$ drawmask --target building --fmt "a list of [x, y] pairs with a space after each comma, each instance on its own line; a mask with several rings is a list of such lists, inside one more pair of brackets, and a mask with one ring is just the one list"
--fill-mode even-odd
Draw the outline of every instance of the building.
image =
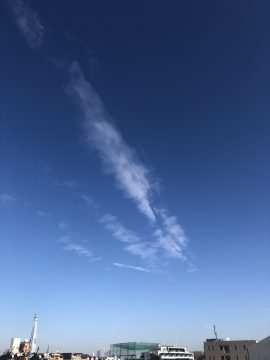
[[194, 360], [205, 360], [205, 357], [204, 352], [200, 351], [192, 351], [192, 352], [194, 355]]
[[61, 353], [57, 352], [55, 353], [51, 353], [43, 354], [43, 357], [47, 359], [48, 360], [63, 360], [63, 355]]
[[121, 360], [130, 360], [139, 359], [142, 357], [142, 353], [146, 352], [159, 345], [159, 344], [155, 343], [143, 342], [128, 342], [124, 343], [119, 343], [110, 345], [110, 348], [108, 356], [111, 357], [116, 357], [120, 359]]
[[61, 354], [63, 358], [63, 360], [82, 360], [82, 355], [84, 354], [80, 353], [61, 353]]
[[168, 346], [160, 345], [154, 348], [153, 348], [149, 351], [144, 353], [144, 359], [147, 360], [194, 360], [194, 354], [190, 352], [184, 347], [172, 346]]
[[248, 348], [249, 360], [269, 360], [270, 358], [270, 335], [262, 340], [257, 342], [257, 343], [252, 345]]
[[96, 354], [97, 358], [101, 359], [99, 358], [105, 358], [106, 357], [105, 353], [105, 349], [99, 349], [101, 350], [97, 350]]
[[21, 340], [20, 338], [12, 338], [11, 341], [10, 345], [10, 349], [8, 350], [10, 350], [12, 355], [18, 354], [19, 352]]
[[30, 341], [28, 339], [24, 339], [26, 340], [20, 342], [19, 352], [22, 353], [28, 353], [30, 350]]
[[204, 343], [205, 360], [248, 360], [248, 347], [249, 347], [257, 342], [254, 340], [237, 340], [213, 339], [207, 339]]

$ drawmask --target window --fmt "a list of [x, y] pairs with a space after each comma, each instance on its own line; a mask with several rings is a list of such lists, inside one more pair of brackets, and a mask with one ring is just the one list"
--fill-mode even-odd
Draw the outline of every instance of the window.
[[246, 346], [244, 344], [244, 349], [246, 349]]
[[235, 344], [234, 346], [235, 350], [237, 350], [237, 346]]
[[214, 350], [214, 346], [212, 344], [212, 350]]
[[221, 344], [220, 346], [220, 350], [223, 350], [223, 346]]

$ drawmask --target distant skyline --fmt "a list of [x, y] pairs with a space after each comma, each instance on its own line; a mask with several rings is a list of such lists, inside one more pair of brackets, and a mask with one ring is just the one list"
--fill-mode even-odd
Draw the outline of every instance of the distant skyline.
[[218, 337], [237, 339], [261, 339], [269, 334], [270, 308], [269, 261], [270, 239], [269, 94], [269, 4], [263, 1], [247, 5], [244, 1], [226, 3], [186, 1], [154, 2], [52, 2], [14, 0], [1, 3], [2, 48], [1, 125], [1, 170], [0, 193], [1, 227], [1, 303], [0, 352], [7, 348], [12, 337], [29, 338], [34, 314], [39, 313], [38, 342], [41, 350], [84, 352], [91, 353], [117, 342], [144, 341], [183, 345], [190, 350], [201, 350], [205, 339], [213, 336], [213, 324], [217, 325]]

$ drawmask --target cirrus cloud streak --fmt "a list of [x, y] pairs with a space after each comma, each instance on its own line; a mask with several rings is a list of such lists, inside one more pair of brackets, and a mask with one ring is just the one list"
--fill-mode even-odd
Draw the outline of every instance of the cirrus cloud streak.
[[135, 266], [126, 264], [118, 263], [114, 262], [113, 265], [120, 268], [124, 268], [128, 269], [135, 270], [143, 272], [149, 272], [151, 271], [147, 269], [139, 266]]
[[152, 261], [157, 259], [157, 253], [162, 251], [163, 257], [178, 259], [187, 264], [191, 264], [184, 252], [188, 240], [181, 226], [178, 222], [176, 217], [169, 215], [166, 209], [154, 206], [152, 198], [155, 188], [155, 183], [151, 178], [149, 169], [140, 161], [135, 150], [126, 144], [120, 132], [116, 127], [112, 119], [106, 110], [100, 97], [90, 83], [84, 76], [78, 63], [74, 62], [70, 67], [70, 81], [67, 89], [69, 94], [72, 98], [79, 106], [83, 114], [83, 133], [87, 145], [96, 150], [102, 162], [104, 168], [107, 173], [113, 174], [116, 181], [117, 186], [123, 191], [126, 196], [134, 201], [138, 209], [148, 221], [153, 229], [152, 236], [154, 241], [148, 242], [144, 242], [133, 232], [125, 228], [111, 215], [105, 215], [99, 221], [104, 224], [106, 229], [111, 231], [112, 235], [121, 241], [126, 243], [125, 248], [129, 253], [139, 256], [143, 261]]
[[43, 42], [44, 28], [39, 19], [36, 12], [27, 5], [25, 1], [21, 0], [11, 0], [9, 4], [14, 13], [15, 19], [17, 26], [24, 37], [28, 44], [31, 48], [35, 49], [41, 46], [42, 42]]
[[79, 105], [84, 114], [83, 128], [86, 143], [96, 150], [103, 164], [105, 171], [114, 175], [118, 187], [124, 192], [127, 197], [132, 199], [136, 204], [140, 212], [146, 216], [151, 221], [155, 221], [156, 218], [150, 200], [152, 189], [150, 178], [149, 171], [139, 160], [135, 151], [125, 143], [120, 133], [112, 123], [112, 120], [104, 107], [100, 98], [92, 86], [85, 78], [77, 62], [70, 66], [70, 83], [68, 87], [68, 91], [73, 98]]

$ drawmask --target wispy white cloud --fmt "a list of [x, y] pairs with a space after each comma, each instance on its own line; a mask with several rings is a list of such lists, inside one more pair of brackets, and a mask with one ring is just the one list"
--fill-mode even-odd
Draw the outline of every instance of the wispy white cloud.
[[[163, 253], [164, 257], [178, 259], [188, 264], [188, 271], [193, 272], [196, 268], [184, 253], [188, 240], [176, 217], [168, 215], [167, 210], [156, 208], [153, 203], [152, 195], [157, 189], [157, 181], [151, 177], [151, 173], [148, 167], [141, 162], [135, 150], [126, 143], [104, 106], [99, 96], [93, 87], [85, 78], [78, 64], [74, 62], [70, 67], [70, 80], [68, 88], [68, 92], [78, 104], [84, 114], [83, 129], [86, 143], [97, 151], [106, 172], [114, 175], [117, 185], [127, 197], [133, 200], [139, 210], [150, 222], [153, 232], [153, 242], [144, 241], [135, 233], [127, 229], [114, 218], [106, 215], [99, 219], [114, 237], [125, 243], [125, 249], [130, 253], [139, 257], [145, 261], [152, 261], [157, 259], [157, 254]], [[33, 49], [41, 46], [44, 34], [44, 28], [39, 19], [36, 12], [28, 6], [24, 0], [11, 0], [11, 6], [14, 12], [17, 25], [28, 43]], [[63, 237], [61, 242], [65, 245], [65, 250], [72, 251], [82, 255], [90, 256], [90, 252], [82, 246], [73, 242], [69, 239]], [[72, 180], [66, 180], [62, 182], [51, 180], [57, 185], [72, 189], [78, 188], [79, 184]], [[0, 198], [1, 204], [17, 201], [7, 194], [2, 194]], [[97, 207], [94, 201], [88, 196], [82, 194], [82, 199], [90, 206]], [[62, 230], [66, 230], [66, 224], [59, 222], [58, 227]], [[50, 181], [49, 168], [44, 177], [45, 181]], [[38, 216], [50, 216], [44, 212], [39, 211]]]
[[71, 239], [70, 235], [66, 235], [64, 236], [63, 236], [57, 239], [57, 242], [62, 244], [66, 244], [71, 243]]
[[158, 208], [154, 206], [152, 196], [156, 186], [156, 182], [151, 178], [149, 169], [139, 159], [135, 151], [129, 146], [125, 142], [110, 116], [107, 112], [99, 96], [93, 88], [91, 84], [86, 80], [78, 64], [74, 62], [70, 68], [70, 82], [68, 88], [68, 92], [77, 103], [83, 112], [83, 129], [86, 143], [95, 149], [101, 159], [106, 172], [114, 175], [118, 187], [124, 192], [127, 197], [132, 199], [136, 204], [139, 210], [150, 222], [152, 228], [154, 241], [150, 242], [143, 241], [135, 234], [119, 223], [115, 217], [107, 215], [99, 219], [112, 234], [116, 238], [125, 243], [125, 249], [129, 252], [140, 257], [143, 260], [155, 259], [162, 254], [166, 258], [172, 258], [180, 260], [188, 265], [189, 271], [194, 271], [195, 268], [184, 253], [188, 240], [181, 226], [175, 216], [168, 215], [168, 212], [163, 208]]
[[0, 201], [1, 205], [5, 205], [13, 203], [16, 203], [18, 200], [14, 197], [7, 193], [1, 193], [0, 196]]
[[62, 221], [58, 223], [58, 228], [63, 231], [67, 229], [69, 226], [69, 224], [65, 223], [67, 222]]
[[156, 225], [154, 226], [153, 241], [145, 241], [135, 233], [122, 225], [114, 215], [108, 214], [103, 215], [98, 221], [103, 224], [106, 229], [111, 232], [112, 236], [124, 243], [124, 249], [131, 254], [140, 257], [140, 259], [152, 266], [158, 261], [161, 265], [161, 257], [178, 259], [184, 262], [188, 265], [188, 271], [192, 272], [195, 271], [195, 267], [183, 253], [185, 247], [188, 241], [181, 226], [179, 225], [175, 216], [169, 216], [165, 210], [166, 209], [155, 209], [160, 226]]
[[81, 199], [85, 202], [85, 204], [95, 209], [97, 209], [99, 206], [95, 200], [91, 197], [87, 195], [81, 195]]
[[99, 221], [104, 224], [105, 228], [111, 231], [112, 235], [119, 240], [126, 243], [131, 243], [138, 242], [140, 241], [140, 237], [136, 235], [133, 231], [129, 230], [122, 225], [117, 219], [116, 216], [110, 214], [106, 214], [100, 218]]
[[186, 263], [188, 267], [187, 266], [187, 271], [191, 273], [199, 271], [198, 270], [198, 269], [191, 261], [187, 259]]
[[41, 175], [38, 180], [43, 183], [53, 185], [60, 187], [65, 188], [69, 190], [73, 190], [78, 189], [81, 185], [80, 183], [74, 180], [68, 179], [64, 180], [60, 180], [55, 178], [52, 170], [51, 167], [45, 165], [41, 172]]
[[75, 189], [79, 187], [79, 184], [76, 182], [72, 180], [67, 180], [60, 182], [56, 181], [55, 184], [61, 186], [65, 187], [69, 189]]
[[116, 180], [118, 187], [122, 189], [126, 196], [134, 200], [141, 213], [143, 213], [150, 221], [155, 221], [155, 216], [154, 211], [150, 203], [151, 189], [152, 191], [149, 171], [139, 160], [134, 150], [125, 143], [121, 135], [114, 125], [109, 115], [106, 111], [100, 98], [89, 82], [87, 82], [77, 63], [73, 63], [70, 69], [71, 80], [68, 89], [69, 93], [79, 105], [84, 114], [84, 131], [86, 143], [96, 149], [101, 159], [106, 171], [113, 174]]
[[116, 216], [109, 214], [104, 214], [98, 221], [103, 224], [106, 229], [111, 232], [112, 236], [117, 239], [124, 243], [125, 243], [124, 248], [126, 251], [133, 255], [139, 256], [141, 259], [150, 263], [156, 258], [156, 253], [157, 249], [155, 248], [155, 244], [148, 242], [143, 242], [141, 238], [134, 232], [128, 229], [121, 224], [118, 220]]
[[95, 257], [91, 250], [85, 246], [80, 243], [77, 242], [72, 239], [71, 235], [65, 235], [67, 236], [63, 236], [58, 239], [57, 240], [58, 243], [62, 245], [62, 249], [65, 251], [73, 252], [74, 254], [86, 257], [87, 258], [89, 263], [91, 263], [97, 261], [101, 259], [101, 257]]
[[144, 272], [150, 272], [150, 270], [146, 268], [143, 267], [130, 265], [119, 263], [114, 262], [113, 265], [117, 267], [130, 269], [133, 270]]
[[137, 243], [128, 244], [125, 246], [125, 250], [126, 250], [133, 255], [139, 256], [141, 259], [147, 262], [152, 264], [156, 259], [157, 261], [157, 253], [158, 249], [154, 243], [148, 242], [141, 242]]
[[62, 248], [67, 251], [72, 251], [79, 255], [83, 255], [88, 257], [92, 257], [93, 256], [92, 252], [83, 246], [75, 243], [68, 243]]
[[52, 215], [49, 213], [44, 211], [38, 210], [40, 211], [37, 211], [38, 216], [43, 217], [49, 217]]
[[43, 39], [44, 32], [44, 28], [40, 21], [36, 12], [27, 5], [26, 1], [22, 0], [11, 0], [10, 5], [14, 13], [16, 23], [19, 29], [26, 40], [30, 47], [34, 49], [40, 47], [42, 43]]
[[161, 219], [162, 225], [154, 230], [154, 235], [158, 242], [158, 244], [164, 251], [165, 256], [169, 257], [176, 258], [186, 261], [187, 259], [183, 252], [183, 251], [187, 244], [188, 240], [181, 226], [179, 225], [175, 216], [169, 216], [165, 209], [156, 209], [156, 211], [159, 215]]

